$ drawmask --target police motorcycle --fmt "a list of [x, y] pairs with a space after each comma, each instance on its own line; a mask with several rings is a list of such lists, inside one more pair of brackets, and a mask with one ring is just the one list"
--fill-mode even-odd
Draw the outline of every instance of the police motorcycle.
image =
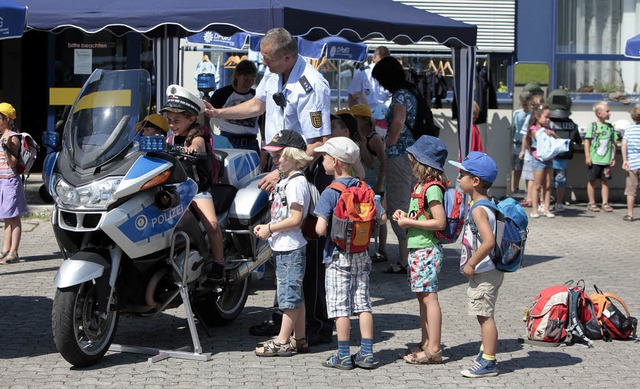
[[[97, 69], [88, 79], [76, 100], [64, 128], [61, 145], [46, 157], [44, 165], [45, 184], [54, 201], [52, 227], [64, 260], [55, 277], [56, 292], [52, 312], [52, 327], [55, 344], [61, 355], [74, 366], [88, 366], [97, 363], [108, 350], [156, 355], [156, 360], [172, 357], [209, 361], [211, 354], [202, 352], [194, 317], [208, 326], [228, 324], [238, 317], [246, 302], [251, 272], [271, 257], [270, 245], [251, 234], [255, 225], [269, 221], [269, 196], [258, 188], [258, 157], [254, 151], [230, 150], [215, 151], [223, 162], [221, 183], [212, 188], [219, 224], [223, 232], [225, 259], [225, 279], [213, 284], [206, 277], [211, 265], [208, 237], [191, 206], [198, 185], [188, 177], [178, 158], [203, 157], [184, 154], [167, 146], [162, 136], [142, 137], [133, 127], [147, 114], [151, 98], [150, 75], [144, 70], [125, 70], [111, 71]], [[155, 317], [163, 311], [183, 305], [185, 311], [193, 344], [193, 351], [147, 349], [112, 344], [120, 316]], [[50, 148], [60, 142], [56, 133], [50, 132], [46, 143]]]

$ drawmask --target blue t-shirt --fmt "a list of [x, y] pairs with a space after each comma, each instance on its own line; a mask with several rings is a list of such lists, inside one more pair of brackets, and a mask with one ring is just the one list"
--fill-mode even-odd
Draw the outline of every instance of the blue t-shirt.
[[[331, 234], [331, 222], [334, 210], [340, 196], [340, 192], [330, 188], [326, 188], [321, 194], [315, 207], [314, 212], [316, 216], [321, 217], [327, 221], [327, 237], [324, 248], [323, 257], [323, 263], [327, 263], [331, 262], [333, 254], [337, 247], [330, 238]], [[359, 182], [357, 178], [349, 177], [336, 179], [332, 182], [338, 182], [348, 187], [354, 186]], [[378, 202], [376, 205], [376, 216], [379, 221], [384, 211]]]

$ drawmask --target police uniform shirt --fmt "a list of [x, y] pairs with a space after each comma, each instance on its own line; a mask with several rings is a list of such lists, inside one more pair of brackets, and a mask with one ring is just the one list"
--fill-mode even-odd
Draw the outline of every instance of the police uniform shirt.
[[[231, 107], [252, 99], [255, 94], [255, 90], [253, 89], [246, 93], [240, 93], [235, 90], [231, 84], [215, 91], [211, 99], [211, 103], [214, 108], [220, 108]], [[255, 135], [259, 132], [258, 117], [251, 117], [249, 118], [231, 120], [233, 119], [219, 119], [218, 123], [220, 130], [226, 132], [237, 135]]]
[[[373, 66], [367, 66], [355, 72], [354, 76], [348, 88], [348, 93], [352, 95], [358, 93], [362, 93], [365, 97], [367, 101], [366, 102], [373, 112], [376, 111], [376, 107], [381, 104], [388, 106], [391, 98], [391, 94], [387, 90], [380, 86], [378, 82], [373, 78], [372, 73]], [[358, 103], [365, 103], [358, 98]]]
[[573, 155], [573, 143], [580, 145], [583, 142], [579, 133], [578, 125], [569, 118], [555, 118], [551, 117], [549, 123], [549, 128], [555, 132], [559, 138], [567, 139], [571, 139], [572, 144], [567, 152], [564, 152], [555, 157], [558, 159], [572, 159]]
[[[301, 134], [307, 140], [331, 135], [330, 116], [330, 87], [325, 78], [311, 65], [306, 62], [302, 56], [298, 55], [298, 58], [285, 85], [282, 85], [282, 76], [271, 72], [267, 69], [264, 76], [256, 90], [256, 97], [266, 103], [265, 139], [268, 143], [280, 130], [291, 129]], [[277, 105], [272, 96], [279, 92], [283, 93], [286, 103], [284, 109]]]

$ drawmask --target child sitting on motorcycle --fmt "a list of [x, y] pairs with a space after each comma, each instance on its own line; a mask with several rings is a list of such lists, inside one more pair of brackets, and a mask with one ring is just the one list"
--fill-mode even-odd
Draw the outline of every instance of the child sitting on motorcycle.
[[[168, 143], [182, 147], [186, 154], [209, 152], [200, 125], [197, 121], [198, 117], [204, 110], [204, 105], [201, 99], [194, 95], [186, 89], [177, 85], [170, 85], [166, 90], [167, 100], [161, 112], [166, 113], [168, 124], [173, 134], [167, 138]], [[193, 201], [195, 209], [203, 224], [210, 243], [213, 261], [211, 270], [208, 275], [208, 279], [217, 282], [224, 281], [224, 251], [222, 234], [219, 227], [211, 192], [211, 163], [209, 159], [197, 159], [194, 163], [184, 160], [183, 165], [188, 176], [198, 184], [198, 191]]]
[[254, 234], [261, 239], [268, 239], [275, 259], [276, 269], [278, 307], [284, 311], [281, 326], [278, 336], [258, 346], [255, 350], [255, 354], [262, 357], [287, 356], [297, 353], [309, 351], [305, 333], [305, 319], [306, 313], [302, 285], [305, 272], [307, 242], [302, 233], [302, 225], [305, 217], [309, 211], [311, 196], [308, 182], [301, 170], [311, 162], [313, 158], [306, 154], [306, 144], [301, 135], [292, 130], [282, 130], [263, 149], [269, 152], [282, 177], [274, 189], [271, 210], [271, 223], [255, 226]]

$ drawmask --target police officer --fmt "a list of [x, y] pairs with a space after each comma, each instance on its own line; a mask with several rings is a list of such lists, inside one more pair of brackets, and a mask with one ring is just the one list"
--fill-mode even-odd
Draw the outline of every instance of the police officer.
[[[330, 121], [330, 86], [322, 75], [298, 54], [297, 40], [284, 28], [275, 28], [268, 31], [262, 39], [260, 45], [263, 62], [268, 68], [256, 90], [256, 94], [252, 99], [232, 107], [216, 109], [205, 101], [207, 117], [229, 119], [241, 119], [257, 116], [265, 113], [265, 137], [262, 143], [267, 144], [280, 130], [287, 129], [293, 130], [301, 134], [307, 143], [307, 153], [317, 158], [319, 155], [313, 151], [325, 142], [331, 134]], [[305, 277], [303, 282], [307, 316], [307, 334], [311, 345], [320, 342], [330, 343], [333, 329], [333, 322], [327, 318], [324, 284], [324, 266], [322, 262], [322, 249], [324, 245], [324, 238], [307, 243], [307, 260]], [[323, 171], [322, 164], [315, 161], [306, 176], [321, 192], [333, 179]], [[260, 188], [266, 191], [272, 191], [280, 177], [277, 168], [259, 182]], [[258, 335], [277, 334], [279, 330], [277, 319], [268, 324], [266, 329], [251, 332]]]
[[391, 98], [391, 94], [385, 89], [381, 87], [378, 83], [372, 76], [372, 69], [378, 61], [390, 55], [389, 49], [385, 46], [380, 46], [374, 51], [373, 58], [373, 64], [369, 65], [363, 65], [359, 70], [355, 72], [352, 80], [348, 88], [348, 105], [350, 107], [356, 104], [367, 104], [370, 108], [372, 112], [372, 116], [376, 121], [383, 120]]
[[571, 99], [567, 91], [563, 89], [557, 89], [548, 94], [547, 101], [550, 108], [550, 120], [549, 127], [556, 132], [559, 138], [571, 139], [572, 143], [568, 151], [560, 154], [554, 158], [553, 162], [554, 176], [554, 186], [556, 190], [555, 212], [564, 212], [564, 200], [566, 184], [566, 171], [568, 163], [573, 157], [573, 144], [581, 145], [582, 141], [577, 124], [568, 117], [571, 115], [570, 109], [572, 104]]

